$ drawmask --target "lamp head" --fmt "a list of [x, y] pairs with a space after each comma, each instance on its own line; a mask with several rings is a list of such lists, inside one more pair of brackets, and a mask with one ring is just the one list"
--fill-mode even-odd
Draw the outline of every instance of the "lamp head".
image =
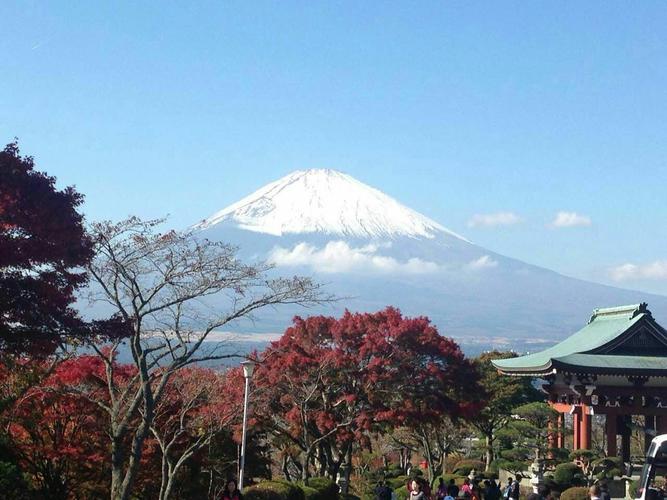
[[255, 367], [257, 363], [255, 361], [251, 360], [246, 360], [240, 363], [243, 368], [244, 377], [247, 378], [251, 378], [253, 374]]

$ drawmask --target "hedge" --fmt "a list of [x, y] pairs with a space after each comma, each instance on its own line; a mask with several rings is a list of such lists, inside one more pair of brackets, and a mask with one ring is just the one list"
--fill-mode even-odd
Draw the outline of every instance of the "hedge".
[[396, 465], [392, 464], [388, 468], [385, 473], [385, 478], [389, 479], [392, 478], [396, 478], [404, 475], [404, 470], [400, 467]]
[[474, 468], [477, 473], [484, 471], [486, 465], [480, 461], [476, 460], [461, 460], [455, 465], [454, 469], [454, 473], [460, 475], [467, 476]]
[[572, 487], [567, 489], [561, 493], [560, 500], [588, 500], [588, 493], [589, 489], [586, 487]]
[[387, 481], [390, 487], [395, 491], [402, 488], [405, 489], [407, 485], [410, 478], [407, 476], [400, 476], [395, 478], [389, 479]]
[[631, 498], [636, 498], [639, 496], [638, 493], [639, 481], [637, 480], [630, 480], [629, 483], [630, 483], [628, 488]]
[[563, 487], [576, 486], [580, 484], [583, 476], [583, 472], [576, 464], [569, 462], [557, 465], [554, 471], [553, 477], [554, 481]]
[[304, 490], [297, 485], [286, 481], [264, 481], [252, 486], [245, 488], [244, 495], [245, 500], [305, 500]]
[[321, 477], [315, 477], [307, 479], [306, 487], [312, 488], [318, 491], [320, 495], [316, 500], [339, 500], [339, 489], [337, 484], [332, 479]]
[[451, 479], [454, 479], [456, 485], [460, 487], [463, 483], [467, 476], [462, 475], [458, 474], [445, 474], [435, 478], [434, 484], [437, 486], [440, 478], [442, 478], [444, 482], [448, 485]]
[[396, 500], [405, 500], [409, 497], [409, 493], [406, 487], [402, 487], [394, 490]]
[[307, 486], [300, 486], [303, 491], [305, 498], [305, 500], [320, 500], [321, 498], [321, 494], [317, 489]]

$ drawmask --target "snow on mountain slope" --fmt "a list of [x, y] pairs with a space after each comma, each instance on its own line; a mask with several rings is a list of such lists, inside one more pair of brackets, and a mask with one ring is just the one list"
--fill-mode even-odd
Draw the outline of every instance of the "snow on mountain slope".
[[465, 241], [465, 239], [381, 192], [341, 172], [328, 169], [313, 169], [296, 171], [259, 189], [250, 195], [211, 216], [194, 227], [203, 230], [224, 222], [232, 222], [241, 229], [278, 236], [289, 234], [301, 234], [314, 233], [371, 239], [404, 236], [415, 238], [432, 238], [441, 232]]
[[667, 297], [620, 289], [575, 279], [501, 255], [472, 243], [388, 196], [342, 173], [331, 170], [308, 170], [295, 172], [264, 187], [195, 226], [200, 236], [215, 241], [224, 241], [238, 246], [241, 258], [250, 261], [268, 261], [276, 265], [275, 274], [308, 274], [326, 285], [328, 292], [345, 299], [308, 310], [294, 306], [277, 308], [257, 317], [257, 322], [238, 326], [238, 331], [282, 332], [295, 314], [341, 314], [343, 310], [374, 311], [390, 305], [397, 306], [407, 315], [427, 315], [448, 335], [490, 346], [516, 346], [516, 339], [556, 341], [578, 329], [594, 308], [648, 302], [657, 320], [667, 325]]

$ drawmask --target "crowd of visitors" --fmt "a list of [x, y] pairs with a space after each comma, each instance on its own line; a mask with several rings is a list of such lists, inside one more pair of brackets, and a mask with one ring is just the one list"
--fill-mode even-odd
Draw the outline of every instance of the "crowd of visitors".
[[[420, 478], [411, 479], [406, 486], [409, 493], [408, 500], [455, 500], [459, 499], [474, 500], [525, 500], [554, 500], [558, 497], [552, 493], [547, 486], [540, 486], [537, 493], [532, 493], [522, 498], [520, 486], [520, 482], [510, 477], [504, 487], [492, 479], [481, 481], [465, 479], [461, 487], [457, 486], [454, 479], [450, 479], [449, 484], [439, 477], [437, 486], [433, 492], [427, 481]], [[611, 500], [605, 482], [591, 486], [588, 496], [592, 500]], [[386, 481], [380, 481], [375, 491], [377, 500], [396, 500], [395, 493]]]

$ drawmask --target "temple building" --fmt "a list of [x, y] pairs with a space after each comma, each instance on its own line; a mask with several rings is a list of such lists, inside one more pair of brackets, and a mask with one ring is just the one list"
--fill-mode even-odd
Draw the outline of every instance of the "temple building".
[[505, 375], [538, 377], [544, 380], [543, 390], [547, 393], [549, 404], [559, 413], [558, 422], [553, 422], [552, 447], [564, 447], [564, 423], [566, 414], [572, 415], [573, 449], [591, 449], [591, 415], [605, 415], [606, 445], [607, 456], [621, 456], [626, 463], [630, 461], [631, 416], [642, 415], [646, 426], [645, 439], [647, 445], [656, 434], [667, 433], [667, 331], [654, 320], [646, 303], [636, 305], [598, 309], [594, 311], [586, 326], [562, 342], [541, 352], [514, 358], [493, 360], [493, 365]]

